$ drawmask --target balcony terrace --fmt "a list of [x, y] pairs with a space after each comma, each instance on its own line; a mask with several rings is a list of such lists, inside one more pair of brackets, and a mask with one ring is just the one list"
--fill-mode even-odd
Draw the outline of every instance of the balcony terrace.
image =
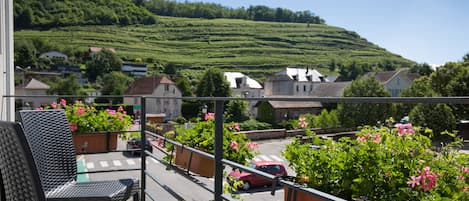
[[[275, 176], [266, 173], [223, 158], [223, 126], [224, 102], [232, 100], [252, 100], [263, 101], [268, 100], [302, 102], [312, 101], [326, 103], [421, 103], [432, 104], [437, 103], [460, 104], [469, 104], [469, 97], [463, 97], [404, 98], [387, 98], [367, 97], [345, 98], [241, 98], [213, 97], [183, 97], [182, 100], [193, 99], [208, 102], [213, 102], [215, 117], [215, 137], [214, 141], [215, 151], [213, 155], [179, 143], [147, 128], [146, 111], [148, 100], [155, 99], [177, 99], [179, 98], [156, 97], [132, 97], [140, 99], [139, 107], [141, 111], [140, 126], [134, 126], [129, 130], [120, 134], [116, 150], [110, 152], [108, 143], [106, 151], [88, 152], [77, 155], [78, 173], [78, 180], [84, 181], [95, 180], [106, 180], [120, 178], [136, 178], [140, 179], [141, 195], [141, 200], [234, 200], [233, 195], [248, 200], [265, 200], [269, 199], [280, 200], [297, 200], [297, 192], [301, 191], [311, 195], [318, 200], [342, 200], [342, 199], [329, 194], [294, 183], [289, 179], [279, 176]], [[175, 152], [167, 152], [164, 148], [168, 144], [188, 150], [203, 157], [214, 160], [214, 175], [213, 179], [199, 176], [164, 159], [172, 156]], [[246, 191], [238, 191], [231, 195], [224, 190], [226, 176], [224, 176], [223, 171], [229, 171], [228, 167], [236, 168], [265, 178], [274, 182], [272, 186]], [[141, 139], [148, 138], [153, 139], [147, 142], [143, 140], [139, 150], [131, 150], [143, 152], [137, 158], [125, 148], [126, 139], [136, 135], [131, 133], [138, 133]], [[27, 98], [44, 98], [44, 96], [3, 96], [4, 101], [9, 98], [13, 102], [18, 99]], [[84, 100], [91, 97], [47, 96], [59, 100], [63, 98], [79, 98]], [[144, 148], [148, 142], [154, 149], [150, 151]], [[297, 190], [284, 192], [281, 186]], [[287, 142], [282, 142], [284, 146]], [[117, 98], [109, 96], [108, 98]]]

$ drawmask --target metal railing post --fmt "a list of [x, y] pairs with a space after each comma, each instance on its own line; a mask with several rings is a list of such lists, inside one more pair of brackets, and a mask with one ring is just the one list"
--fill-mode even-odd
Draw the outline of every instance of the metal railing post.
[[145, 154], [146, 146], [146, 98], [142, 96], [141, 99], [141, 112], [140, 116], [141, 128], [141, 175], [141, 198], [140, 196], [141, 201], [145, 201], [146, 197], [145, 193], [146, 187], [146, 173], [145, 175], [146, 167], [146, 152]]
[[217, 201], [222, 201], [223, 187], [223, 166], [222, 162], [223, 156], [223, 107], [224, 101], [218, 100], [216, 101], [215, 102], [215, 184], [214, 188], [215, 188], [214, 200]]

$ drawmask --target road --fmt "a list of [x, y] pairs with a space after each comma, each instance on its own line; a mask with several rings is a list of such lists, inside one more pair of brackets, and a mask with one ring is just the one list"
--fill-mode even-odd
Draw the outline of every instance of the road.
[[[206, 201], [213, 200], [213, 195], [202, 187], [213, 189], [213, 179], [195, 176], [188, 178], [173, 171], [166, 170], [166, 166], [160, 163], [156, 160], [148, 157], [146, 162], [148, 172], [152, 174], [158, 179], [158, 183], [154, 181], [150, 178], [146, 176], [147, 191], [157, 199], [166, 201], [177, 200]], [[141, 161], [139, 156], [133, 156], [128, 153], [112, 152], [114, 153], [85, 155], [79, 156], [81, 163], [85, 166], [87, 171], [111, 170], [115, 170], [140, 167]], [[294, 172], [288, 168], [288, 163], [281, 155], [282, 151], [291, 140], [287, 139], [278, 139], [274, 140], [258, 141], [259, 145], [259, 154], [252, 160], [265, 160], [278, 161], [283, 163], [287, 169], [289, 175], [294, 175]], [[247, 191], [236, 192], [243, 200], [266, 201], [270, 201], [283, 200], [283, 190], [279, 188], [275, 196], [270, 195], [270, 187], [258, 188]], [[90, 180], [105, 180], [123, 178], [140, 178], [140, 171], [123, 171], [119, 172], [97, 173], [87, 175]], [[152, 152], [160, 158], [164, 156], [157, 148]], [[228, 172], [231, 168], [227, 167], [224, 172]], [[121, 143], [119, 148], [123, 148]], [[189, 180], [195, 181], [195, 183]]]

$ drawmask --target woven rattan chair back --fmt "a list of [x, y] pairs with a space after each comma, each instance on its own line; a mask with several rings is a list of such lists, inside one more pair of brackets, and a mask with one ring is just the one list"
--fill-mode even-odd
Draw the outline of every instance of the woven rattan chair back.
[[3, 185], [1, 188], [2, 192], [1, 199], [11, 201], [44, 201], [45, 197], [34, 161], [32, 154], [22, 131], [21, 126], [17, 123], [0, 121], [0, 162], [1, 182]]
[[63, 110], [25, 110], [19, 112], [25, 135], [31, 148], [33, 156], [36, 160], [36, 164], [41, 181], [45, 192], [55, 189], [68, 183], [76, 180], [77, 170], [75, 155], [75, 150], [73, 145], [71, 133], [66, 116]]

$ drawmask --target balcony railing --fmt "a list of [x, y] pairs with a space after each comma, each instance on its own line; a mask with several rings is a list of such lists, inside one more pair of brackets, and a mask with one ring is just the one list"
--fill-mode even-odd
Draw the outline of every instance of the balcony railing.
[[[146, 96], [98, 96], [106, 98], [133, 98], [140, 99], [141, 113], [141, 130], [136, 132], [140, 132], [141, 139], [145, 139], [149, 136], [163, 140], [164, 144], [168, 143], [188, 150], [215, 161], [214, 189], [199, 185], [214, 195], [214, 200], [233, 200], [230, 196], [223, 193], [223, 166], [226, 165], [260, 176], [272, 181], [271, 195], [275, 195], [277, 189], [277, 185], [283, 185], [296, 190], [286, 192], [287, 195], [293, 194], [293, 199], [298, 190], [322, 200], [344, 200], [335, 196], [313, 189], [304, 187], [280, 177], [271, 175], [261, 171], [224, 159], [223, 158], [223, 122], [224, 102], [234, 100], [261, 101], [295, 101], [300, 102], [311, 101], [325, 103], [425, 103], [432, 104], [437, 103], [460, 104], [466, 105], [469, 104], [469, 97], [411, 97], [401, 98], [379, 97], [351, 97], [343, 98], [327, 97], [295, 98], [245, 98], [223, 97], [184, 97], [180, 98], [168, 97]], [[191, 147], [186, 146], [163, 136], [147, 130], [146, 125], [146, 117], [147, 101], [153, 99], [186, 100], [209, 101], [213, 101], [215, 112], [215, 152], [213, 155]], [[156, 160], [178, 173], [183, 175], [188, 176], [187, 172], [181, 169], [170, 162], [161, 159], [154, 154], [146, 150], [146, 140], [142, 140], [141, 151], [141, 168], [81, 172], [78, 174], [100, 173], [118, 171], [132, 171], [139, 170], [141, 182], [141, 199], [145, 201], [147, 197], [151, 200], [158, 200], [157, 196], [147, 190], [147, 178], [161, 185], [161, 182], [156, 175], [147, 169], [146, 162], [148, 157]], [[82, 99], [89, 98], [97, 98], [92, 96], [3, 96], [2, 99], [43, 98], [52, 98], [57, 100], [60, 98], [78, 98]], [[171, 158], [173, 153], [162, 152]], [[116, 150], [120, 152], [130, 150]]]

